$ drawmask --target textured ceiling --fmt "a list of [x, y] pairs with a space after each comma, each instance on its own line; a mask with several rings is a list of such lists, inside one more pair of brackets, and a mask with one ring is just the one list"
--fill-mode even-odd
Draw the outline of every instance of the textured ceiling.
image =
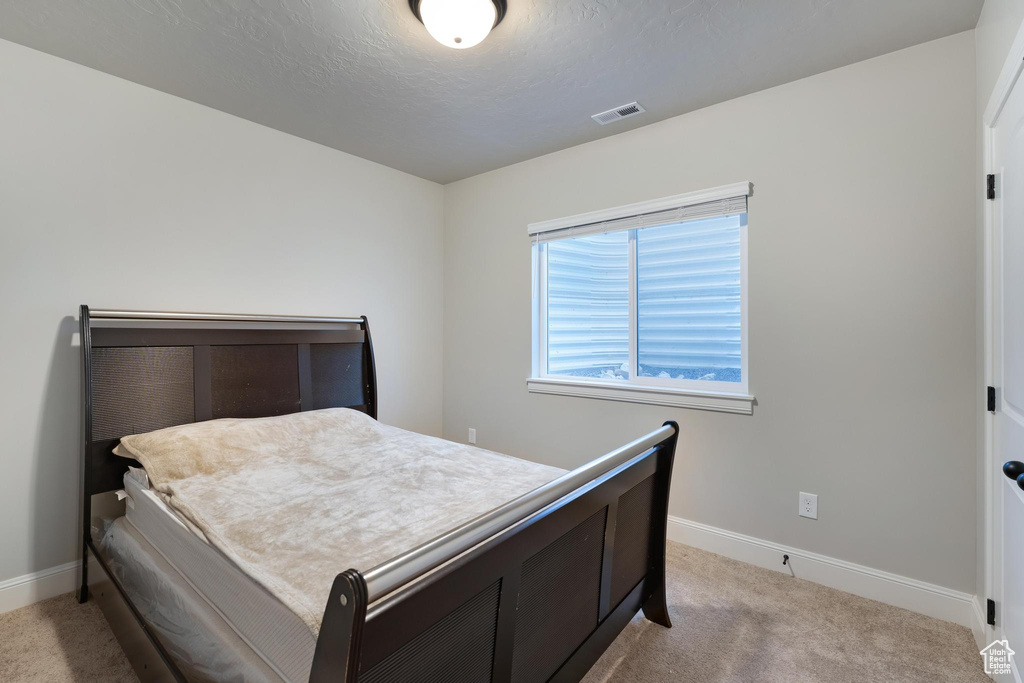
[[[468, 50], [451, 50], [434, 42], [403, 0], [5, 0], [0, 3], [0, 37], [37, 49], [429, 179], [445, 183], [936, 38], [974, 28], [983, 0], [510, 0], [507, 17], [481, 45]], [[603, 127], [591, 122], [590, 115], [635, 100], [648, 109], [646, 114]]]

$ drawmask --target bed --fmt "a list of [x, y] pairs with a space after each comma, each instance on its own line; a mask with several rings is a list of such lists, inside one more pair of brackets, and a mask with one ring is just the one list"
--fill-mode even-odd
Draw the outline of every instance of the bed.
[[[80, 312], [83, 383], [81, 602], [95, 596], [141, 680], [482, 681], [578, 681], [638, 610], [657, 624], [671, 626], [665, 599], [664, 560], [668, 494], [678, 426], [671, 422], [569, 473], [377, 424], [376, 369], [367, 319], [89, 310], [85, 305]], [[308, 541], [253, 559], [216, 519], [182, 503], [185, 493], [171, 497], [154, 459], [147, 474], [117, 446], [125, 436], [158, 430], [188, 432], [201, 446], [208, 430], [226, 425], [318, 424], [319, 419], [375, 435], [345, 468], [344, 487], [320, 493], [314, 508], [325, 546], [312, 556]], [[428, 497], [403, 494], [409, 509], [379, 491], [371, 461], [414, 478]], [[123, 490], [127, 515], [104, 526], [94, 522], [93, 496]], [[280, 468], [268, 482], [304, 476], [303, 450], [284, 447], [266, 461]], [[291, 514], [264, 488], [266, 519]], [[475, 467], [477, 478], [445, 492], [445, 481]], [[189, 463], [203, 470], [205, 449], [197, 448]]]

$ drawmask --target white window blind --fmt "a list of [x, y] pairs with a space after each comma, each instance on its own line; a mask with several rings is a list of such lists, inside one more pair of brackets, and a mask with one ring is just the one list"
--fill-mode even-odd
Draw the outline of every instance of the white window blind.
[[739, 383], [742, 379], [741, 362], [741, 246], [742, 216], [729, 215], [660, 226], [636, 231], [637, 280], [637, 375], [642, 378], [684, 379]]

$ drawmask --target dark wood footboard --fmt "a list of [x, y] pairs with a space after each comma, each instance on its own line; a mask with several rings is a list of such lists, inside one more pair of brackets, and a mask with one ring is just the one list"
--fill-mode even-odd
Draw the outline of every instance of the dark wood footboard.
[[[665, 598], [665, 552], [668, 497], [678, 426], [670, 421], [663, 428], [575, 471], [521, 499], [511, 503], [363, 575], [352, 569], [337, 576], [325, 611], [310, 680], [374, 683], [408, 681], [486, 681], [521, 683], [540, 681], [579, 681], [630, 620], [641, 608], [648, 619], [667, 627], [671, 626]], [[506, 524], [508, 514], [526, 511]]]

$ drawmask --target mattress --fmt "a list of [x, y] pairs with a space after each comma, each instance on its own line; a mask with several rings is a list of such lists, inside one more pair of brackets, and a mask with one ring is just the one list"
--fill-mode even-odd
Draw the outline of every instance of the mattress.
[[100, 547], [110, 569], [116, 576], [150, 628], [157, 636], [184, 675], [191, 681], [280, 683], [282, 679], [241, 639], [207, 603], [125, 518], [113, 520], [103, 536]]
[[167, 564], [271, 671], [287, 681], [306, 681], [309, 677], [316, 640], [309, 628], [299, 617], [265, 589], [254, 581], [206, 540], [200, 532], [187, 524], [151, 490], [144, 486], [129, 473], [125, 475], [125, 490], [130, 498], [126, 507], [126, 519], [158, 553]]

